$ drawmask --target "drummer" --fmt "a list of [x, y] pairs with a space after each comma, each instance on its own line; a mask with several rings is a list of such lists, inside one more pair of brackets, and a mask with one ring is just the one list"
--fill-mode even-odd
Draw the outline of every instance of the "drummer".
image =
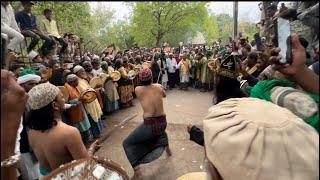
[[[88, 61], [84, 61], [83, 63], [83, 67], [85, 70], [85, 72], [87, 75], [86, 79], [88, 83], [89, 83], [92, 78], [95, 77], [92, 64]], [[101, 87], [92, 87], [90, 88], [95, 88], [99, 104], [100, 104], [101, 109], [103, 109], [103, 102], [102, 93], [99, 88]], [[100, 63], [99, 61], [99, 65], [100, 67]], [[96, 58], [98, 57], [93, 57]]]
[[121, 59], [117, 59], [115, 65], [115, 70], [119, 71], [121, 75], [121, 77], [118, 83], [118, 90], [120, 97], [120, 102], [122, 107], [125, 107], [132, 106], [132, 101], [133, 97], [132, 92], [132, 80], [129, 80], [128, 77], [127, 71], [121, 62]]
[[[103, 124], [101, 120], [102, 112], [102, 110], [97, 99], [90, 103], [84, 103], [84, 106], [88, 116], [92, 129], [92, 133], [95, 139], [96, 138], [100, 137], [100, 135], [103, 129]], [[78, 65], [75, 68], [74, 66], [73, 72], [79, 77], [77, 89], [78, 89], [80, 94], [89, 89], [92, 89], [89, 84], [87, 80], [87, 74], [84, 69], [84, 68]]]
[[89, 149], [89, 153], [86, 149], [81, 139], [80, 133], [77, 129], [62, 122], [61, 118], [61, 114], [64, 109], [65, 102], [62, 94], [57, 87], [49, 83], [43, 83], [32, 88], [29, 92], [29, 96], [28, 103], [30, 107], [29, 128], [28, 137], [30, 145], [40, 165], [40, 172], [41, 176], [46, 176], [53, 170], [66, 163], [78, 159], [87, 158], [93, 151], [97, 147], [97, 143], [93, 143]]
[[110, 77], [110, 73], [111, 73], [108, 68], [108, 63], [104, 61], [101, 62], [101, 67], [103, 71], [103, 73], [108, 74], [108, 77], [103, 86], [105, 94], [104, 95], [104, 103], [105, 105], [103, 110], [105, 113], [109, 113], [115, 111], [119, 109], [119, 104], [118, 99], [119, 101], [119, 95], [117, 89], [117, 83], [113, 81]]
[[69, 104], [73, 104], [74, 106], [67, 110], [67, 114], [68, 120], [72, 126], [73, 126], [77, 127], [81, 134], [83, 140], [85, 144], [88, 144], [90, 140], [90, 130], [91, 126], [83, 105], [79, 99], [80, 99], [80, 94], [76, 87], [78, 86], [79, 78], [74, 74], [69, 74], [66, 78], [66, 82], [64, 86], [67, 91], [68, 91], [69, 95], [69, 99], [65, 99]]
[[93, 68], [92, 71], [93, 76], [95, 77], [100, 76], [98, 75], [103, 72], [102, 71], [100, 64], [101, 64], [99, 57], [100, 56], [95, 56], [92, 61], [91, 63]]

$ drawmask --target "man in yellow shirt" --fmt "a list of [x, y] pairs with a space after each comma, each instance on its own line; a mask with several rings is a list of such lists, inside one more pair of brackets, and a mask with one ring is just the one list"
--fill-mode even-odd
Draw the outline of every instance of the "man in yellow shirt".
[[180, 88], [184, 90], [187, 90], [188, 88], [189, 79], [191, 64], [188, 58], [187, 59], [187, 54], [183, 54], [183, 58], [179, 63], [177, 66], [177, 69], [181, 69], [180, 72], [180, 80], [181, 86]]
[[51, 10], [49, 9], [45, 9], [43, 12], [45, 19], [42, 20], [40, 25], [43, 32], [47, 35], [52, 39], [59, 42], [61, 46], [62, 46], [59, 54], [64, 53], [65, 53], [68, 45], [64, 40], [59, 34], [58, 28], [55, 20], [52, 19], [52, 17], [53, 15]]

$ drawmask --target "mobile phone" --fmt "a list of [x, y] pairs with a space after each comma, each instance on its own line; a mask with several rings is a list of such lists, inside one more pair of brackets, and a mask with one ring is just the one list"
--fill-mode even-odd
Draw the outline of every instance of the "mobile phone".
[[277, 38], [277, 42], [278, 46], [281, 50], [279, 54], [280, 56], [280, 61], [278, 61], [282, 64], [291, 64], [292, 62], [292, 56], [291, 41], [291, 37], [290, 26], [289, 21], [279, 17], [277, 20], [276, 33]]

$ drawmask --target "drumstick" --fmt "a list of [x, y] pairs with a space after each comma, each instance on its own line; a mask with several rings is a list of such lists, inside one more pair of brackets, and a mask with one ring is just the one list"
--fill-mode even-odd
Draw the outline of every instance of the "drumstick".
[[104, 135], [100, 138], [99, 137], [98, 144], [104, 143], [103, 142], [107, 139], [108, 139], [113, 132], [115, 130], [119, 127], [120, 127], [124, 124], [133, 119], [138, 115], [136, 114], [133, 115], [126, 118], [117, 125], [110, 131]]

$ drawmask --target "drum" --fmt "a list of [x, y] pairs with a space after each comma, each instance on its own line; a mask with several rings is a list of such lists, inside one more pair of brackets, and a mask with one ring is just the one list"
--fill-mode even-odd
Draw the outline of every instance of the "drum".
[[53, 171], [48, 175], [43, 178], [43, 180], [69, 179], [101, 179], [106, 180], [110, 179], [115, 180], [129, 180], [129, 178], [124, 168], [109, 159], [103, 159], [99, 157], [95, 156], [91, 157], [72, 161], [72, 162], [62, 165], [58, 168]]
[[97, 88], [95, 87], [99, 85], [102, 86], [104, 82], [102, 78], [103, 77], [95, 77], [91, 79], [89, 84], [91, 84], [89, 85], [93, 88]]
[[63, 86], [56, 86], [59, 88], [63, 95], [65, 100], [67, 101], [69, 98], [69, 93], [67, 89]]
[[96, 91], [95, 90], [91, 88], [92, 89], [85, 90], [87, 91], [82, 92], [80, 96], [82, 101], [85, 103], [90, 103], [94, 101], [96, 99], [97, 99]]
[[128, 72], [128, 76], [130, 80], [133, 80], [134, 79], [136, 75], [136, 71], [135, 70], [131, 70]]
[[210, 176], [212, 175], [207, 172], [191, 172], [193, 173], [188, 173], [181, 176], [176, 179], [177, 180], [207, 180], [211, 179]]
[[151, 69], [152, 65], [152, 61], [147, 61], [143, 63], [142, 66], [143, 69], [147, 68]]
[[135, 65], [134, 69], [136, 72], [136, 74], [140, 74], [139, 73], [142, 68], [142, 65], [140, 64], [136, 64], [138, 65]]
[[113, 71], [115, 72], [111, 72], [110, 75], [110, 76], [113, 80], [114, 81], [119, 81], [121, 77], [121, 75], [119, 71]]
[[101, 73], [100, 76], [103, 82], [103, 85], [104, 83], [110, 76], [109, 75], [105, 73]]

